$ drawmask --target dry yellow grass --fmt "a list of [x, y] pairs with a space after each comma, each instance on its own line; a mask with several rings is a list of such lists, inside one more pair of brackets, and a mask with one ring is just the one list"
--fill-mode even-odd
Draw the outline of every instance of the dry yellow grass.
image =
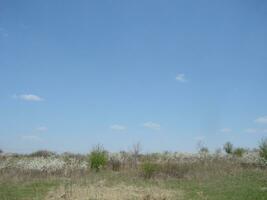
[[75, 185], [77, 184], [66, 187], [64, 186], [59, 187], [57, 190], [50, 192], [47, 196], [46, 200], [63, 200], [61, 199], [70, 200], [176, 200], [183, 199], [183, 192], [179, 191], [164, 189], [154, 186], [150, 186], [142, 188], [143, 187], [132, 186], [126, 185], [121, 183], [115, 186], [109, 186], [105, 185], [105, 181], [101, 181], [87, 186]]

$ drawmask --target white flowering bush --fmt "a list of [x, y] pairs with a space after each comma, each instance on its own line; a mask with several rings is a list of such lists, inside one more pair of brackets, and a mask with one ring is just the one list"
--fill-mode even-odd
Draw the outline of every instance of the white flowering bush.
[[71, 158], [67, 160], [62, 157], [21, 157], [17, 158], [15, 157], [9, 156], [4, 159], [1, 159], [0, 164], [0, 171], [1, 169], [5, 169], [16, 168], [22, 170], [32, 170], [37, 171], [46, 172], [50, 173], [62, 170], [71, 169], [86, 169], [87, 165], [86, 161], [77, 160], [73, 158]]
[[[88, 164], [86, 156], [82, 155], [78, 156], [72, 155], [51, 156], [45, 157], [17, 156], [11, 155], [0, 155], [0, 170], [13, 168], [23, 170], [31, 170], [51, 173], [59, 171], [63, 171], [86, 170], [88, 169]], [[232, 155], [227, 155], [222, 153], [208, 154], [204, 155], [200, 153], [193, 154], [189, 153], [170, 152], [147, 154], [149, 155], [142, 155], [140, 158], [139, 163], [148, 158], [155, 163], [168, 163], [184, 165], [197, 164], [201, 162], [212, 163], [213, 161], [228, 162], [262, 165], [267, 166], [267, 161], [261, 158], [258, 151], [247, 151], [240, 157], [236, 157]], [[124, 167], [131, 167], [132, 158], [131, 157], [131, 153], [125, 152], [119, 152], [117, 153], [109, 153], [108, 157], [111, 167], [114, 168], [111, 161], [116, 161], [115, 164], [119, 163], [120, 165], [117, 170]]]

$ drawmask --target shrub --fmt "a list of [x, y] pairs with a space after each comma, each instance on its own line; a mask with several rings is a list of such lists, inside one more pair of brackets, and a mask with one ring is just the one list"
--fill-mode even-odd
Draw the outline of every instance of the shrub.
[[201, 147], [199, 151], [200, 154], [208, 154], [209, 153], [209, 149], [206, 147]]
[[224, 148], [225, 152], [228, 154], [232, 154], [233, 152], [233, 146], [230, 142], [226, 142], [228, 143], [225, 143]]
[[237, 157], [242, 157], [243, 155], [246, 151], [244, 148], [236, 148], [233, 152], [233, 154]]
[[94, 170], [96, 170], [96, 172], [97, 172], [106, 165], [108, 158], [107, 153], [102, 146], [98, 145], [95, 147], [94, 147], [89, 156], [90, 168]]
[[147, 179], [149, 179], [155, 176], [156, 172], [157, 172], [158, 168], [157, 164], [150, 162], [147, 161], [143, 163], [141, 167], [143, 177]]
[[119, 171], [121, 167], [121, 161], [115, 157], [114, 156], [110, 158], [109, 162], [113, 171]]
[[188, 174], [193, 164], [188, 163], [170, 162], [165, 162], [160, 165], [160, 173], [165, 176], [170, 177], [182, 178]]
[[54, 152], [49, 151], [45, 150], [41, 150], [34, 152], [29, 155], [31, 157], [42, 157], [46, 158], [49, 157], [58, 155]]
[[266, 162], [267, 160], [267, 138], [263, 139], [262, 139], [260, 143], [259, 148], [260, 157], [264, 159]]
[[139, 142], [135, 144], [134, 144], [132, 148], [132, 159], [133, 163], [132, 163], [135, 169], [136, 167], [137, 169], [138, 161], [139, 156], [140, 158], [140, 153], [142, 148], [140, 143]]
[[82, 154], [78, 154], [69, 152], [65, 152], [62, 154], [60, 155], [65, 159], [73, 159], [81, 161], [84, 161], [88, 158], [86, 156]]

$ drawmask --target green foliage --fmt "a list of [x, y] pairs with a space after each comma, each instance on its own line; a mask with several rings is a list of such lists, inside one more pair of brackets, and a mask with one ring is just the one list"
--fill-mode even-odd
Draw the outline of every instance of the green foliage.
[[91, 170], [92, 169], [97, 171], [95, 172], [97, 172], [107, 164], [108, 158], [107, 152], [106, 152], [102, 146], [98, 145], [95, 147], [94, 147], [89, 156], [89, 161]]
[[206, 147], [201, 147], [199, 151], [200, 154], [208, 154], [209, 153], [209, 149]]
[[263, 200], [267, 199], [266, 178], [266, 172], [260, 171], [262, 172], [252, 171], [243, 171], [242, 173], [234, 175], [218, 176], [212, 176], [206, 179], [199, 182], [195, 180], [189, 180], [181, 181], [173, 185], [173, 187], [179, 187], [185, 190], [185, 199], [198, 200]]
[[53, 152], [46, 150], [39, 150], [35, 152], [34, 152], [29, 155], [31, 157], [42, 157], [46, 158], [49, 157], [58, 155], [54, 152]]
[[259, 148], [260, 152], [258, 153], [260, 153], [260, 157], [264, 159], [266, 162], [267, 160], [267, 138], [263, 139], [262, 139], [260, 143]]
[[244, 148], [236, 148], [235, 150], [234, 148], [233, 154], [237, 157], [242, 157], [243, 155], [246, 151]]
[[232, 154], [233, 152], [233, 146], [230, 142], [226, 142], [228, 143], [225, 143], [224, 148], [225, 152], [228, 154]]
[[157, 164], [150, 162], [147, 161], [143, 163], [141, 167], [143, 177], [147, 179], [149, 179], [155, 176], [156, 172], [157, 172], [158, 168]]

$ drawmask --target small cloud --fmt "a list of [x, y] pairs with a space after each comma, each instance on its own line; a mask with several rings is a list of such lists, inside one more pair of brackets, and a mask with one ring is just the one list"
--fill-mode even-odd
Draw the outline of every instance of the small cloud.
[[21, 137], [22, 140], [33, 141], [38, 141], [38, 142], [43, 140], [37, 135], [24, 135], [22, 136]]
[[23, 94], [19, 95], [14, 95], [13, 97], [17, 99], [20, 99], [26, 101], [43, 101], [44, 99], [39, 96], [32, 94]]
[[256, 133], [257, 131], [257, 129], [249, 128], [250, 129], [246, 129], [245, 132], [250, 133]]
[[36, 131], [41, 132], [45, 132], [49, 129], [45, 126], [39, 126], [41, 127], [37, 127], [36, 130]]
[[267, 116], [263, 116], [258, 118], [254, 121], [257, 123], [262, 124], [267, 124]]
[[176, 79], [177, 81], [182, 82], [186, 82], [187, 81], [185, 77], [185, 74], [181, 73], [182, 74], [177, 74]]
[[228, 128], [224, 128], [219, 131], [222, 133], [228, 133], [232, 132], [232, 129]]
[[161, 125], [153, 122], [147, 122], [142, 125], [146, 128], [147, 128], [155, 130], [159, 130], [161, 127]]
[[123, 131], [127, 129], [126, 127], [122, 125], [114, 124], [115, 125], [111, 125], [110, 128], [112, 130], [119, 131]]
[[264, 128], [263, 133], [267, 133], [267, 129], [265, 129]]

